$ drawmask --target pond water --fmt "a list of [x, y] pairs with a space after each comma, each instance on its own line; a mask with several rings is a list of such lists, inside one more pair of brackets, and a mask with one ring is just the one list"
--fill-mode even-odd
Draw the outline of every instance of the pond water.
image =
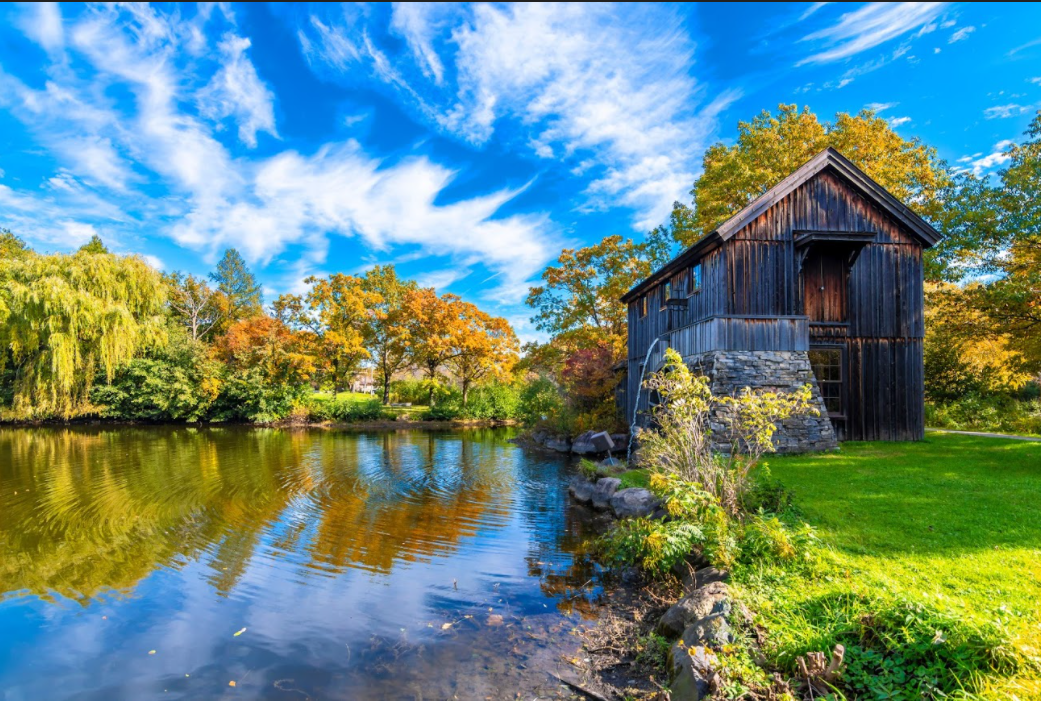
[[565, 459], [525, 452], [508, 442], [510, 429], [363, 433], [243, 428], [79, 427], [0, 429], [0, 700], [149, 698], [406, 699], [551, 697], [563, 691], [550, 673], [579, 648], [571, 630], [592, 615], [600, 573], [581, 550], [591, 529], [583, 510], [567, 506]]

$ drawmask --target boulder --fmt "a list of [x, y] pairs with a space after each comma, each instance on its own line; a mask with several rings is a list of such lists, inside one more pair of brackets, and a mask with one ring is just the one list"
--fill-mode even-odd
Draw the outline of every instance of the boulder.
[[670, 607], [660, 619], [655, 629], [656, 633], [669, 639], [679, 636], [700, 620], [716, 615], [725, 615], [731, 611], [731, 603], [727, 585], [722, 582], [714, 582], [696, 590]]
[[609, 434], [614, 444], [614, 450], [618, 452], [624, 452], [628, 449], [629, 436], [628, 434], [621, 433], [617, 434]]
[[593, 431], [588, 431], [575, 438], [571, 446], [571, 452], [582, 455], [591, 454], [598, 452], [592, 441]]
[[710, 697], [712, 690], [712, 681], [717, 660], [715, 654], [703, 646], [691, 646], [681, 639], [671, 647], [669, 657], [670, 682], [671, 700], [676, 701], [699, 701]]
[[590, 441], [598, 453], [607, 453], [614, 449], [615, 445], [610, 435], [606, 432], [601, 432], [595, 433], [590, 437]]
[[686, 629], [681, 637], [684, 641], [694, 645], [702, 645], [717, 649], [733, 643], [735, 638], [725, 613], [716, 613], [700, 619]]
[[611, 510], [617, 518], [627, 518], [644, 517], [652, 515], [659, 506], [659, 501], [649, 490], [641, 488], [629, 488], [617, 491], [609, 500]]
[[571, 451], [571, 443], [566, 438], [558, 437], [547, 438], [544, 444], [547, 449], [553, 450], [558, 452], [567, 453]]
[[569, 492], [572, 498], [578, 503], [589, 504], [592, 500], [595, 484], [589, 481], [579, 474], [571, 478], [569, 486]]
[[594, 508], [601, 510], [607, 510], [610, 506], [610, 500], [617, 490], [621, 482], [619, 478], [602, 478], [597, 481], [592, 496], [592, 504]]

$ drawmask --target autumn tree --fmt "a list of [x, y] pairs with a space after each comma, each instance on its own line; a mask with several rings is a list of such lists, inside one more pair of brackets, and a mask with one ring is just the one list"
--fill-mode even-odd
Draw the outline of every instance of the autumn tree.
[[20, 238], [7, 229], [0, 228], [0, 260], [19, 258], [23, 258], [32, 253], [30, 247]]
[[281, 295], [272, 306], [277, 317], [306, 337], [312, 346], [312, 352], [319, 367], [324, 370], [336, 394], [346, 387], [357, 371], [359, 364], [370, 356], [365, 346], [372, 315], [371, 311], [382, 299], [375, 293], [365, 290], [360, 279], [354, 276], [339, 273], [323, 278], [311, 276], [304, 281], [310, 286], [305, 296]]
[[[739, 122], [737, 142], [730, 147], [720, 142], [708, 148], [703, 157], [703, 174], [695, 181], [692, 191], [694, 209], [686, 225], [675, 229], [678, 241], [684, 248], [691, 245], [827, 147], [832, 146], [901, 201], [910, 203], [917, 213], [936, 222], [943, 209], [942, 195], [949, 182], [949, 175], [933, 149], [915, 139], [906, 140], [895, 132], [886, 121], [867, 109], [856, 114], [839, 113], [834, 122], [821, 122], [806, 106], [800, 111], [796, 105], [780, 104], [776, 116], [766, 110], [749, 122]], [[930, 277], [938, 277], [940, 270], [930, 267]]]
[[428, 384], [428, 405], [433, 406], [436, 383], [441, 369], [460, 353], [460, 336], [466, 329], [463, 316], [465, 310], [459, 297], [449, 294], [438, 296], [433, 288], [420, 288], [407, 292], [404, 303], [407, 328], [408, 326], [413, 363], [425, 373]]
[[463, 406], [467, 405], [469, 391], [475, 384], [488, 379], [504, 379], [509, 376], [517, 360], [518, 340], [510, 324], [503, 318], [493, 317], [470, 303], [459, 302], [462, 329], [457, 338], [456, 353], [447, 363], [460, 382]]
[[89, 406], [89, 393], [98, 373], [111, 381], [117, 369], [128, 363], [141, 348], [163, 340], [163, 311], [165, 289], [159, 274], [137, 256], [119, 256], [86, 248], [72, 254], [37, 255], [30, 253], [0, 259], [0, 347], [8, 351], [0, 356], [0, 364], [9, 362], [14, 365], [13, 409], [18, 417], [73, 416]]
[[109, 253], [110, 251], [97, 234], [93, 234], [88, 242], [83, 245], [79, 250], [80, 252], [98, 254]]
[[543, 273], [541, 285], [531, 288], [525, 302], [535, 310], [534, 321], [536, 328], [551, 334], [564, 345], [572, 347], [587, 347], [597, 345], [602, 339], [609, 339], [619, 351], [624, 348], [626, 339], [627, 307], [620, 300], [622, 295], [664, 261], [658, 242], [637, 243], [618, 235], [611, 235], [594, 245], [578, 249], [563, 249], [555, 265], [548, 266]]
[[256, 315], [236, 322], [230, 326], [227, 332], [216, 340], [213, 346], [215, 357], [222, 361], [231, 372], [259, 369], [267, 383], [297, 386], [310, 380], [315, 371], [314, 358], [302, 348], [299, 340], [288, 326], [279, 320], [267, 315]]
[[184, 326], [191, 340], [201, 340], [218, 326], [229, 306], [223, 298], [223, 294], [210, 288], [204, 280], [193, 275], [176, 272], [163, 276], [168, 288], [168, 302], [174, 317]]
[[376, 265], [362, 277], [361, 289], [372, 295], [373, 302], [369, 308], [369, 323], [365, 344], [375, 368], [375, 374], [383, 389], [382, 403], [388, 405], [390, 396], [390, 384], [395, 374], [408, 366], [411, 360], [407, 314], [404, 308], [405, 298], [408, 292], [417, 288], [415, 281], [403, 281], [399, 278], [393, 265]]
[[234, 248], [230, 248], [225, 251], [214, 272], [210, 273], [210, 280], [216, 284], [217, 289], [224, 297], [219, 299], [223, 303], [222, 316], [226, 323], [230, 324], [242, 319], [261, 314], [263, 306], [261, 288], [239, 252]]

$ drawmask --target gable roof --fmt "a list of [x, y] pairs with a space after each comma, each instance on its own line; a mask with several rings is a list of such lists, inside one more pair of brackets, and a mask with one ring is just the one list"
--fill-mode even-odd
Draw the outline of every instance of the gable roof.
[[846, 180], [855, 190], [872, 201], [905, 227], [928, 248], [938, 242], [941, 236], [933, 227], [832, 147], [828, 147], [739, 211], [650, 276], [636, 285], [620, 299], [627, 302], [683, 267], [685, 263], [722, 244], [768, 209], [825, 169], [830, 167]]

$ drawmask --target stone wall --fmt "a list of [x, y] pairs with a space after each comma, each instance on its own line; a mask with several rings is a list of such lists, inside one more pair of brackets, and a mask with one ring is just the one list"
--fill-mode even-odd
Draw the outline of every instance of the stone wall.
[[[802, 351], [713, 351], [684, 359], [692, 369], [711, 378], [711, 389], [715, 395], [734, 395], [747, 386], [754, 390], [793, 391], [808, 383], [812, 386], [813, 402], [820, 412], [820, 416], [798, 416], [783, 421], [774, 437], [774, 443], [779, 453], [817, 452], [836, 448], [838, 444], [806, 352]], [[719, 445], [717, 449], [729, 452], [729, 445]], [[713, 426], [717, 433], [723, 427]]]

